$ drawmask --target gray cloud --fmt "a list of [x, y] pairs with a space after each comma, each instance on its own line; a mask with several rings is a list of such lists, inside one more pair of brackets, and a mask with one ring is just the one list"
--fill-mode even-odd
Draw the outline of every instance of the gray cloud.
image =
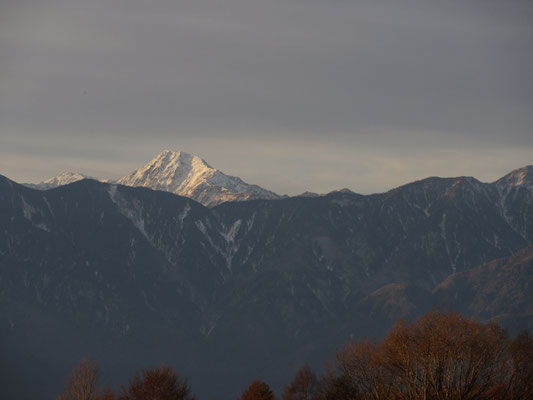
[[[2, 173], [19, 180], [41, 179], [54, 168], [86, 169], [115, 176], [143, 162], [163, 148], [178, 148], [201, 154], [215, 166], [276, 190], [295, 193], [302, 188], [320, 191], [346, 185], [362, 192], [384, 189], [427, 174], [473, 173], [487, 177], [531, 162], [533, 154], [533, 24], [533, 2], [525, 0], [424, 2], [416, 1], [224, 0], [151, 1], [5, 0], [0, 2], [0, 149]], [[27, 166], [30, 159], [49, 163], [50, 170]], [[506, 157], [487, 167], [487, 154]], [[395, 169], [395, 181], [379, 163]]]

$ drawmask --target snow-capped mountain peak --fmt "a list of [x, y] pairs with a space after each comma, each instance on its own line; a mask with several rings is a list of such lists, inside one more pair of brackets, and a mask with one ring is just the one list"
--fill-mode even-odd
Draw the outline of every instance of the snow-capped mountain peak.
[[154, 189], [172, 192], [181, 192], [187, 186], [202, 177], [209, 175], [217, 171], [200, 158], [184, 152], [174, 152], [169, 150], [165, 150], [159, 154], [145, 165], [137, 170], [117, 181], [118, 183], [133, 186], [141, 186], [150, 187]]
[[139, 186], [166, 191], [191, 198], [207, 206], [212, 206], [227, 201], [258, 199], [275, 199], [281, 197], [272, 192], [255, 185], [249, 185], [237, 177], [227, 175], [212, 167], [200, 157], [181, 151], [164, 150], [145, 165], [132, 173], [116, 181], [117, 183], [129, 186]]
[[84, 179], [95, 179], [91, 177], [80, 173], [74, 172], [65, 172], [36, 184], [26, 183], [24, 185], [31, 188], [39, 190], [46, 190], [65, 185]]

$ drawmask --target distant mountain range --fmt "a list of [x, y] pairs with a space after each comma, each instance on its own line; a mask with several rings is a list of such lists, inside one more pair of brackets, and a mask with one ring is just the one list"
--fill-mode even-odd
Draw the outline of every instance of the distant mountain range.
[[[283, 197], [256, 185], [247, 184], [240, 178], [227, 175], [212, 167], [199, 157], [183, 152], [174, 152], [166, 149], [145, 165], [130, 174], [115, 181], [106, 181], [128, 186], [147, 187], [156, 190], [166, 191], [193, 199], [209, 207], [228, 201], [241, 201], [255, 199], [277, 199]], [[38, 184], [24, 184], [35, 189], [46, 190], [87, 178], [95, 179], [82, 174], [69, 172], [49, 179]]]
[[[436, 306], [456, 310], [483, 320], [500, 320], [512, 333], [533, 326], [533, 166], [513, 171], [494, 183], [483, 183], [471, 177], [429, 178], [408, 184], [384, 193], [365, 196], [344, 190], [324, 195], [308, 195], [270, 200], [230, 201], [208, 208], [194, 200], [166, 192], [86, 179], [45, 191], [36, 191], [0, 176], [0, 372], [6, 384], [0, 385], [0, 398], [28, 399], [50, 397], [59, 392], [70, 368], [85, 354], [99, 361], [110, 384], [124, 383], [134, 370], [166, 361], [190, 378], [193, 389], [203, 398], [234, 398], [254, 378], [263, 378], [279, 389], [305, 361], [318, 368], [350, 337], [381, 337], [399, 317], [414, 318]], [[201, 160], [181, 153], [163, 153], [155, 160], [123, 181], [133, 185], [156, 185], [174, 191], [202, 187], [212, 172]], [[196, 180], [174, 173], [189, 164]], [[217, 196], [202, 197], [210, 205]]]

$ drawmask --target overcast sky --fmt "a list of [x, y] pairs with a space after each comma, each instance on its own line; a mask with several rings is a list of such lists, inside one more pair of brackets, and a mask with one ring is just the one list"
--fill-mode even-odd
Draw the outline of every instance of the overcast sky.
[[0, 173], [20, 182], [36, 182], [65, 171], [78, 171], [100, 178], [117, 178], [144, 164], [163, 149], [183, 150], [201, 156], [214, 167], [280, 193], [296, 194], [307, 190], [323, 192], [345, 187], [361, 193], [380, 192], [422, 177], [470, 175], [489, 182], [512, 170], [533, 162], [533, 0], [465, 0], [451, 1], [367, 0], [0, 0]]

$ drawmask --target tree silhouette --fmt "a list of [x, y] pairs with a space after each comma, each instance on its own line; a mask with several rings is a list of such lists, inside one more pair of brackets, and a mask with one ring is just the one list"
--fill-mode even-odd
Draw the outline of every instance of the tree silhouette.
[[338, 375], [333, 371], [329, 371], [320, 379], [317, 390], [312, 400], [337, 400], [341, 399], [346, 400], [354, 400], [359, 399], [360, 392], [353, 383], [348, 375], [342, 374]]
[[532, 334], [526, 331], [517, 336], [513, 342], [511, 343], [510, 350], [513, 366], [510, 375], [506, 394], [513, 399], [533, 399], [533, 339]]
[[274, 400], [274, 395], [270, 388], [268, 384], [261, 380], [254, 380], [238, 399], [239, 400]]
[[493, 397], [498, 382], [502, 380], [507, 369], [506, 360], [508, 340], [505, 331], [497, 325], [493, 324], [486, 325], [468, 318], [464, 318], [455, 313], [445, 314], [438, 311], [434, 311], [421, 318], [415, 323], [399, 322], [384, 340], [382, 346], [385, 367], [395, 379], [395, 391], [401, 393], [409, 398], [462, 399], [466, 400]]
[[186, 379], [180, 377], [169, 367], [164, 364], [156, 368], [142, 371], [142, 377], [138, 372], [127, 387], [123, 388], [118, 400], [194, 400], [194, 396], [190, 395], [190, 388]]
[[[484, 324], [457, 314], [434, 311], [413, 322], [399, 321], [381, 343], [351, 342], [336, 356], [336, 371], [323, 379], [323, 386], [335, 391], [339, 385], [352, 392], [340, 395], [345, 399], [404, 399], [408, 400], [423, 399], [449, 400], [506, 399], [529, 399], [533, 391], [533, 341], [530, 334], [524, 334], [511, 342], [502, 328], [494, 323]], [[323, 396], [324, 399], [335, 398]]]
[[[456, 400], [533, 400], [533, 336], [527, 331], [510, 340], [505, 331], [495, 323], [485, 324], [457, 314], [432, 311], [415, 322], [399, 320], [382, 342], [358, 341], [351, 340], [337, 355], [319, 380], [308, 365], [299, 369], [292, 380], [284, 389], [282, 400]], [[163, 365], [134, 374], [127, 387], [123, 387], [118, 400], [193, 400], [187, 380], [178, 376], [169, 366]], [[55, 400], [115, 400], [115, 395], [109, 387], [98, 393], [99, 368], [97, 364], [84, 358], [73, 370], [67, 382], [65, 393], [58, 396]], [[261, 380], [254, 380], [237, 400], [275, 400], [274, 395], [268, 384]]]
[[107, 387], [104, 389], [103, 389], [101, 393], [97, 396], [96, 396], [95, 400], [113, 400], [115, 399], [115, 395], [111, 388]]
[[284, 389], [282, 400], [311, 400], [315, 397], [318, 387], [318, 381], [316, 376], [309, 366], [306, 365], [299, 369], [293, 379]]
[[97, 400], [98, 390], [99, 367], [97, 363], [92, 362], [85, 358], [83, 358], [78, 365], [73, 369], [66, 386], [66, 393], [60, 395], [55, 399], [60, 400]]
[[394, 380], [384, 364], [380, 346], [369, 341], [357, 342], [350, 340], [345, 349], [337, 354], [336, 359], [340, 376], [336, 378], [337, 382], [335, 385], [343, 387], [348, 391], [349, 396], [356, 398], [358, 393], [366, 393], [366, 398], [379, 399], [385, 399], [389, 398], [391, 394], [392, 384]]

